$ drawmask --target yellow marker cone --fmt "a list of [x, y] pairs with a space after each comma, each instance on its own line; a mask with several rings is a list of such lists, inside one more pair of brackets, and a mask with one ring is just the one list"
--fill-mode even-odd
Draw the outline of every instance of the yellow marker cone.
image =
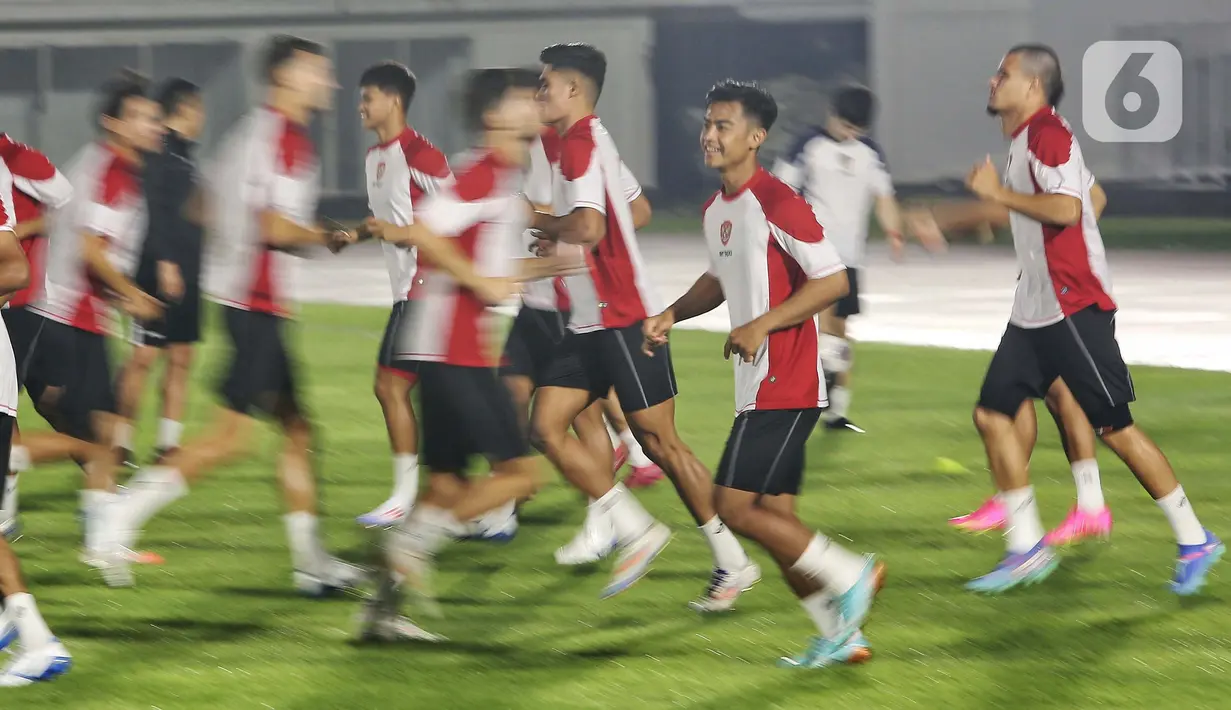
[[937, 457], [934, 462], [933, 467], [934, 472], [940, 474], [966, 474], [971, 472], [964, 465], [953, 459], [945, 457]]

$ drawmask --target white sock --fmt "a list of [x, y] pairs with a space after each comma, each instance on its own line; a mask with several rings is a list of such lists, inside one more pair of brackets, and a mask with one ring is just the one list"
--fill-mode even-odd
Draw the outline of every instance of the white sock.
[[183, 427], [183, 423], [166, 418], [162, 418], [159, 422], [157, 441], [157, 448], [164, 450], [168, 450], [179, 446]]
[[621, 544], [627, 544], [635, 541], [654, 525], [655, 521], [630, 492], [621, 484], [616, 484], [612, 489], [591, 504], [607, 515]]
[[85, 517], [85, 536], [84, 545], [88, 551], [96, 553], [105, 550], [107, 545], [115, 541], [111, 536], [113, 532], [110, 528], [112, 522], [111, 517], [112, 506], [117, 501], [117, 494], [104, 490], [83, 489], [80, 493], [80, 503]]
[[610, 438], [613, 449], [618, 449], [623, 440], [623, 435], [615, 430], [610, 421], [604, 418], [605, 425]]
[[18, 513], [18, 473], [8, 473], [4, 479], [4, 484], [3, 497], [0, 501], [0, 521], [12, 518]]
[[1045, 536], [1038, 510], [1037, 504], [1032, 485], [1023, 488], [1001, 492], [1001, 499], [1006, 508], [1007, 528], [1006, 533], [1007, 549], [1010, 554], [1018, 554], [1027, 552], [1034, 548]]
[[1181, 486], [1177, 486], [1175, 490], [1156, 501], [1159, 506], [1163, 511], [1172, 527], [1179, 545], [1200, 545], [1206, 542], [1206, 534]]
[[833, 385], [830, 391], [830, 409], [825, 410], [825, 416], [829, 421], [838, 420], [847, 415], [847, 411], [851, 411], [851, 390], [848, 389], [841, 385]]
[[584, 533], [594, 540], [609, 542], [616, 537], [612, 517], [603, 507], [594, 505], [592, 500], [587, 508], [586, 515], [583, 525]]
[[121, 545], [131, 548], [136, 542], [140, 533], [149, 520], [165, 507], [187, 494], [188, 487], [179, 470], [174, 468], [161, 466], [152, 466], [138, 471], [129, 481], [126, 495], [118, 506], [115, 518]]
[[629, 463], [635, 468], [640, 468], [653, 465], [652, 461], [646, 456], [640, 444], [629, 428], [619, 434], [620, 441], [627, 447], [629, 454]]
[[750, 563], [738, 540], [730, 530], [716, 515], [715, 516], [699, 527], [710, 545], [714, 559], [715, 567], [733, 573], [743, 569]]
[[1082, 511], [1094, 513], [1099, 512], [1105, 507], [1105, 503], [1100, 480], [1100, 474], [1097, 459], [1087, 459], [1071, 463], [1071, 468], [1077, 491], [1077, 505]]
[[15, 626], [24, 649], [36, 649], [44, 646], [52, 641], [53, 636], [38, 610], [34, 598], [28, 593], [23, 592], [8, 596], [4, 600], [6, 614]]
[[842, 623], [833, 606], [835, 600], [833, 595], [823, 589], [799, 601], [805, 611], [815, 624], [821, 636], [828, 639], [835, 638], [842, 629]]
[[8, 466], [10, 472], [19, 474], [32, 468], [33, 463], [28, 448], [22, 445], [15, 445], [11, 448]]
[[324, 572], [326, 557], [319, 540], [317, 515], [306, 512], [293, 512], [284, 515], [284, 519], [293, 566], [295, 571], [311, 574], [320, 574]]
[[117, 448], [131, 450], [133, 429], [131, 423], [124, 421], [120, 421], [115, 424], [113, 435], [113, 445]]
[[867, 562], [865, 557], [846, 549], [817, 532], [806, 550], [792, 566], [792, 570], [818, 581], [835, 595], [845, 593], [857, 583]]
[[419, 485], [419, 470], [417, 454], [394, 454], [393, 458], [394, 480], [394, 488], [393, 497], [401, 501], [408, 509], [413, 506], [417, 497]]

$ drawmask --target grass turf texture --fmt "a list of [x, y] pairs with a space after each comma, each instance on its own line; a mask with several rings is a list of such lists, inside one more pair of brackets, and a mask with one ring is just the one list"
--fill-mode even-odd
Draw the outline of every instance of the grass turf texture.
[[[626, 594], [603, 603], [596, 599], [610, 569], [579, 571], [555, 566], [551, 552], [570, 537], [583, 516], [579, 499], [557, 482], [524, 508], [520, 535], [506, 547], [465, 542], [445, 551], [437, 580], [447, 618], [424, 625], [453, 639], [446, 645], [359, 646], [351, 643], [355, 600], [311, 601], [294, 596], [273, 471], [275, 438], [266, 433], [256, 458], [219, 471], [152, 524], [142, 545], [167, 555], [166, 567], [137, 569], [137, 589], [110, 591], [76, 560], [76, 471], [63, 465], [22, 476], [25, 536], [15, 546], [46, 617], [76, 658], [73, 672], [50, 685], [0, 693], [4, 707], [35, 709], [272, 708], [283, 710], [396, 707], [473, 708], [832, 708], [1171, 707], [1179, 696], [1185, 708], [1227, 707], [1222, 680], [1231, 664], [1227, 583], [1216, 578], [1202, 597], [1181, 602], [1164, 590], [1175, 548], [1162, 515], [1120, 464], [1101, 451], [1104, 486], [1118, 520], [1113, 543], [1074, 550], [1047, 584], [994, 599], [964, 593], [961, 583], [990, 569], [1002, 552], [998, 537], [971, 538], [946, 529], [945, 518], [972, 509], [990, 491], [969, 412], [989, 354], [860, 344], [854, 418], [871, 433], [865, 436], [813, 436], [801, 512], [806, 521], [858, 549], [879, 552], [889, 565], [889, 579], [867, 631], [875, 653], [868, 666], [794, 672], [773, 667], [777, 656], [802, 649], [812, 627], [762, 552], [750, 548], [766, 577], [728, 617], [698, 617], [685, 606], [707, 583], [709, 550], [666, 483], [638, 496], [678, 533], [649, 576]], [[367, 536], [352, 520], [386, 497], [390, 485], [389, 458], [380, 411], [369, 391], [373, 360], [386, 315], [382, 309], [308, 307], [298, 337], [305, 365], [307, 398], [318, 415], [328, 546], [353, 559], [367, 555]], [[1207, 525], [1226, 534], [1231, 496], [1224, 422], [1231, 376], [1138, 367], [1139, 421], [1168, 451]], [[673, 336], [681, 434], [708, 465], [716, 464], [731, 421], [731, 377], [719, 334], [679, 332]], [[1043, 420], [1033, 468], [1045, 522], [1057, 524], [1073, 498], [1073, 485], [1053, 428], [1040, 407]], [[210, 338], [198, 367], [187, 436], [200, 429], [213, 406], [209, 386], [224, 354], [212, 312]], [[977, 473], [946, 475], [929, 472], [936, 456], [953, 457]], [[156, 413], [147, 405], [139, 439], [141, 453], [149, 452]], [[20, 418], [32, 430], [37, 417], [27, 405]]]

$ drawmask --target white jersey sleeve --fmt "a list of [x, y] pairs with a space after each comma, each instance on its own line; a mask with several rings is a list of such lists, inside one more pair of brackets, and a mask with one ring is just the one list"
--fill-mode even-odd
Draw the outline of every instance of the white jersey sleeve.
[[766, 216], [774, 241], [798, 264], [808, 279], [820, 279], [842, 271], [846, 268], [833, 245], [824, 238], [824, 232], [806, 201], [797, 198], [778, 202]]

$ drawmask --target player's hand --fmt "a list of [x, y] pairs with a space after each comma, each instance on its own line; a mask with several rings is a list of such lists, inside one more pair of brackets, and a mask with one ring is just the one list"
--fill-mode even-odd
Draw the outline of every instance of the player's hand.
[[158, 320], [163, 316], [164, 304], [152, 296], [134, 287], [130, 292], [121, 298], [119, 304], [122, 310], [137, 320], [147, 321]]
[[934, 253], [944, 252], [948, 245], [947, 240], [940, 228], [931, 210], [924, 208], [914, 208], [904, 213], [904, 222], [908, 235], [918, 240], [925, 248]]
[[530, 246], [529, 251], [538, 257], [548, 257], [556, 254], [558, 245], [556, 242], [543, 238], [537, 238], [534, 243]]
[[982, 199], [993, 199], [1003, 187], [998, 172], [991, 159], [989, 154], [984, 161], [974, 166], [966, 178], [966, 186], [974, 194]]
[[654, 357], [654, 350], [668, 342], [668, 334], [675, 322], [673, 310], [669, 309], [661, 313], [644, 320], [642, 325], [643, 335], [643, 352], [650, 357]]
[[358, 241], [358, 236], [356, 230], [334, 230], [327, 235], [326, 246], [332, 253], [337, 254], [346, 247]]
[[365, 232], [375, 239], [381, 240], [385, 240], [385, 231], [393, 225], [373, 217], [368, 217], [363, 224], [363, 228]]
[[724, 358], [728, 360], [732, 354], [737, 355], [746, 363], [753, 363], [757, 355], [768, 336], [768, 331], [761, 326], [755, 320], [732, 330], [724, 347]]
[[177, 264], [169, 261], [159, 261], [157, 267], [158, 293], [170, 301], [177, 303], [184, 297], [185, 287], [181, 272]]
[[501, 305], [521, 292], [521, 285], [515, 278], [501, 277], [484, 277], [471, 288], [472, 292], [482, 301], [489, 306]]

